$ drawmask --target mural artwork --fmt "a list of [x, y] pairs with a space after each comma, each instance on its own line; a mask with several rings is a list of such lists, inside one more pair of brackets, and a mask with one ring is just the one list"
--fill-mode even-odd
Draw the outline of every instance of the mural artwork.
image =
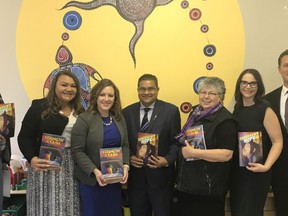
[[137, 0], [139, 1], [131, 0], [95, 0], [90, 2], [85, 3], [74, 1], [68, 2], [62, 9], [69, 7], [77, 7], [85, 10], [89, 10], [96, 9], [102, 6], [106, 5], [110, 5], [116, 8], [119, 14], [126, 20], [132, 23], [135, 27], [135, 32], [130, 42], [129, 46], [129, 50], [134, 62], [134, 66], [136, 67], [135, 47], [137, 42], [143, 33], [144, 29], [144, 22], [157, 6], [165, 5], [171, 2], [173, 0]]

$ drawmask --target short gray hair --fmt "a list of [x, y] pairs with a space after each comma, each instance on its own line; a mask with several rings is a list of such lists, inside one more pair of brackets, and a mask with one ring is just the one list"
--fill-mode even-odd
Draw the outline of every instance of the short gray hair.
[[215, 88], [221, 100], [223, 101], [225, 97], [226, 89], [225, 84], [223, 80], [217, 77], [204, 77], [199, 83], [198, 88], [199, 92], [206, 88], [211, 88], [209, 87]]

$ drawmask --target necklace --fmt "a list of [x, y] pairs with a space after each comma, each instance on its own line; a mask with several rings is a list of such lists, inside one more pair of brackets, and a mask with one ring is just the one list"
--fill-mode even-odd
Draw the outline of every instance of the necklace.
[[108, 123], [104, 122], [103, 117], [102, 120], [104, 125], [106, 126], [110, 126], [112, 124], [113, 120], [111, 116], [110, 117], [110, 121]]

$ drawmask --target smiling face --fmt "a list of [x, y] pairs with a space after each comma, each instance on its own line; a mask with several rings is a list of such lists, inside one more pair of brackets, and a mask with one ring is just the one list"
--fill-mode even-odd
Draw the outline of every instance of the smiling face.
[[219, 94], [216, 89], [211, 86], [212, 87], [207, 87], [200, 90], [202, 91], [199, 91], [199, 103], [203, 110], [206, 110], [212, 107], [213, 107], [220, 102], [221, 102], [221, 98], [220, 98]]
[[149, 107], [151, 104], [155, 102], [158, 96], [159, 89], [158, 88], [154, 80], [143, 80], [139, 82], [138, 89], [138, 97], [141, 102], [145, 107]]
[[109, 116], [109, 111], [113, 105], [114, 103], [115, 97], [114, 88], [112, 86], [108, 86], [104, 88], [103, 88], [99, 95], [97, 99], [97, 106], [99, 113], [100, 111], [101, 116], [105, 117]]
[[288, 89], [288, 55], [284, 55], [281, 59], [281, 62], [278, 68], [278, 70], [281, 76], [282, 76], [283, 82], [286, 88], [287, 87]]
[[[247, 74], [244, 74], [241, 80], [239, 88], [242, 95], [244, 104], [246, 103], [244, 102], [250, 102], [250, 103], [254, 102], [254, 97], [256, 94], [258, 89], [257, 82], [254, 76], [250, 73], [245, 73]], [[255, 84], [256, 82], [256, 86]]]
[[65, 105], [72, 101], [76, 95], [77, 90], [76, 85], [76, 84], [72, 78], [70, 76], [66, 75], [60, 75], [56, 83], [55, 89], [55, 93], [59, 101], [62, 105]]

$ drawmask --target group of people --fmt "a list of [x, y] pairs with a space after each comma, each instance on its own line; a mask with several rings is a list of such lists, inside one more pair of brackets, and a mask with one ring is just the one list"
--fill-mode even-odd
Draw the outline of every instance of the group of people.
[[[172, 216], [174, 210], [181, 216], [225, 216], [225, 196], [230, 191], [231, 212], [233, 216], [261, 216], [270, 185], [272, 186], [276, 203], [277, 216], [288, 216], [288, 207], [285, 202], [288, 197], [288, 166], [287, 131], [285, 127], [285, 102], [288, 95], [288, 50], [279, 56], [278, 68], [283, 80], [283, 86], [267, 95], [259, 72], [254, 69], [246, 69], [240, 74], [235, 87], [235, 105], [233, 113], [229, 112], [223, 104], [226, 91], [224, 81], [217, 77], [207, 77], [201, 80], [198, 87], [199, 104], [194, 106], [182, 130], [179, 110], [175, 105], [158, 99], [159, 88], [157, 77], [151, 74], [144, 74], [138, 80], [137, 89], [139, 101], [122, 109], [119, 90], [111, 80], [102, 78], [91, 90], [88, 110], [83, 109], [80, 98], [80, 85], [76, 76], [68, 70], [61, 71], [54, 78], [50, 90], [45, 98], [34, 100], [23, 120], [18, 139], [18, 143], [21, 151], [30, 164], [27, 179], [27, 215], [50, 215], [122, 216], [122, 185], [127, 183], [128, 198], [131, 216]], [[263, 163], [250, 162], [244, 168], [239, 165], [238, 133], [237, 132], [262, 131]], [[50, 170], [48, 160], [38, 158], [42, 133], [66, 136], [65, 157], [60, 171]], [[100, 170], [100, 148], [122, 147], [123, 155], [123, 178], [119, 183], [107, 184]], [[137, 157], [138, 132], [143, 132], [141, 125], [143, 117], [149, 120], [144, 132], [159, 135], [157, 156], [150, 155], [148, 163], [144, 165], [143, 158]], [[193, 148], [185, 139], [185, 132], [189, 127], [203, 125], [206, 149]], [[174, 197], [178, 198], [176, 206], [172, 206]], [[188, 158], [198, 159], [193, 161], [185, 160]]]

